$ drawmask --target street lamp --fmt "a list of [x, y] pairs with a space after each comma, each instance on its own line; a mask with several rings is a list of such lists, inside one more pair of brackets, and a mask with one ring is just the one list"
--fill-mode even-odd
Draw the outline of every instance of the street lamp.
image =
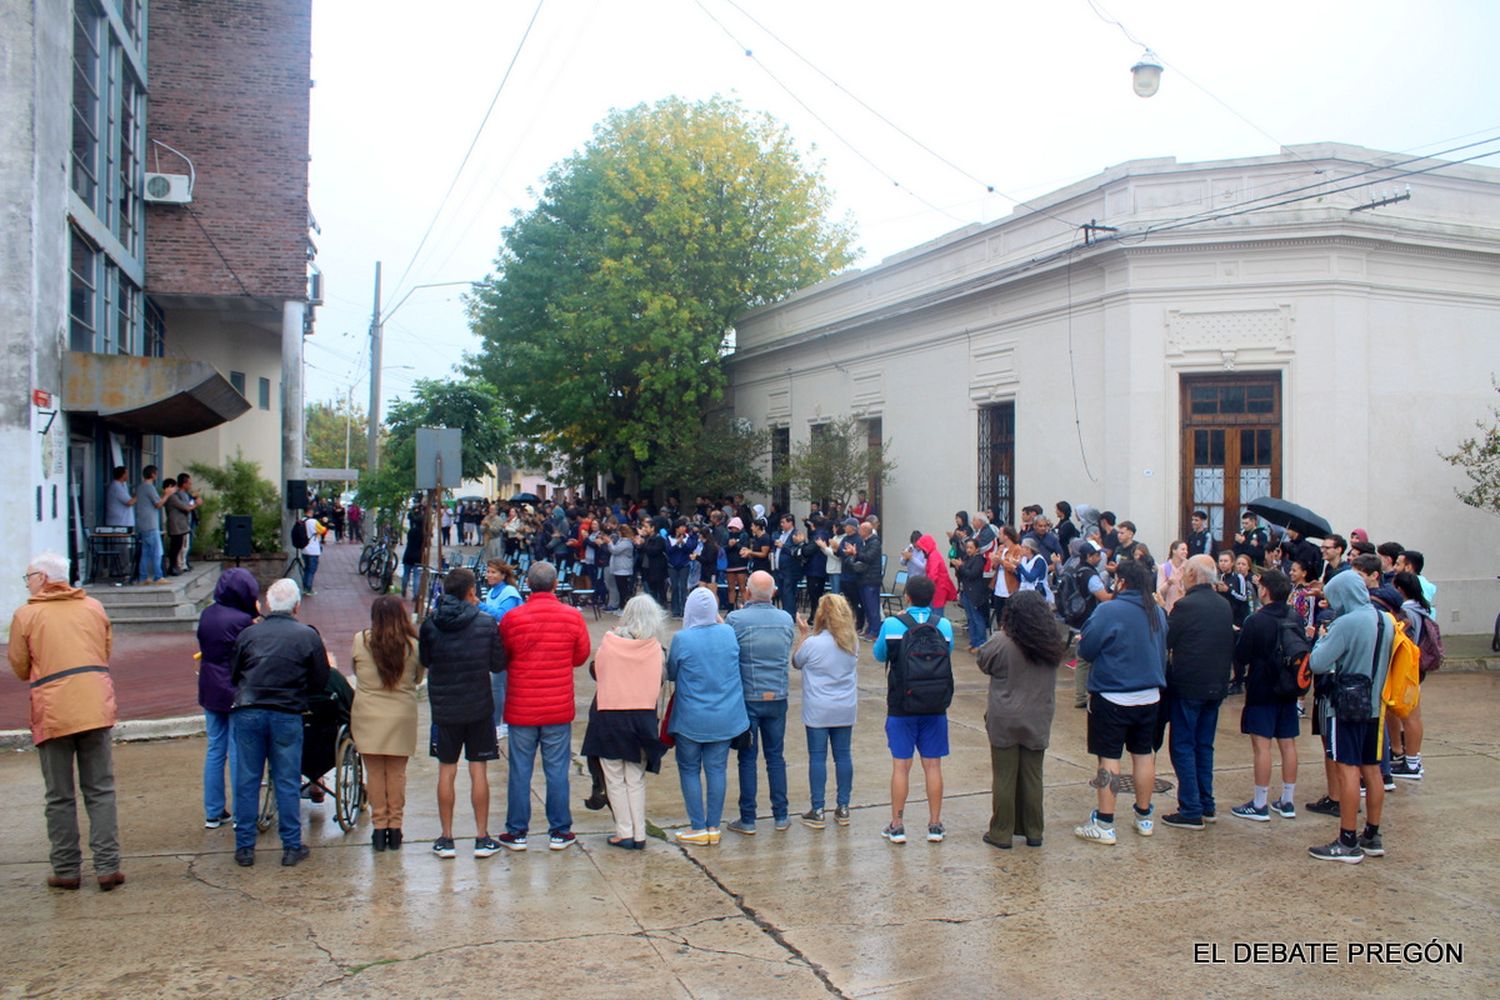
[[1163, 67], [1159, 59], [1152, 50], [1146, 47], [1137, 63], [1131, 67], [1134, 91], [1139, 97], [1148, 98], [1156, 94], [1159, 88]]

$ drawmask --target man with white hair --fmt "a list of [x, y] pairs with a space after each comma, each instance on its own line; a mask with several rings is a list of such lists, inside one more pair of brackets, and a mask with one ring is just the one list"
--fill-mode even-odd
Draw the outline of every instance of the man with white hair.
[[1184, 594], [1175, 603], [1168, 620], [1167, 643], [1169, 658], [1166, 674], [1170, 726], [1170, 755], [1178, 780], [1179, 810], [1162, 818], [1166, 826], [1200, 831], [1217, 817], [1213, 789], [1214, 744], [1220, 708], [1225, 697], [1234, 654], [1235, 636], [1230, 607], [1214, 588], [1220, 578], [1213, 557], [1201, 554], [1189, 557], [1184, 568]]
[[265, 594], [267, 616], [239, 633], [231, 659], [231, 681], [236, 690], [231, 716], [235, 752], [234, 775], [236, 828], [235, 862], [244, 867], [253, 866], [260, 784], [268, 762], [277, 804], [278, 826], [283, 848], [282, 865], [290, 867], [305, 859], [310, 852], [301, 842], [299, 795], [303, 740], [302, 714], [309, 710], [309, 696], [328, 688], [330, 668], [326, 650], [317, 630], [296, 620], [302, 592], [292, 579], [274, 581]]
[[69, 560], [51, 552], [39, 555], [28, 565], [24, 580], [31, 597], [13, 616], [7, 655], [14, 672], [29, 688], [31, 730], [45, 784], [47, 824], [53, 873], [46, 881], [50, 887], [74, 891], [80, 887], [81, 856], [74, 787], [74, 767], [90, 821], [90, 845], [100, 889], [108, 892], [126, 881], [120, 870], [110, 729], [116, 722], [116, 704], [108, 667], [112, 638], [111, 625], [100, 603], [69, 584]]
[[734, 629], [739, 647], [739, 667], [749, 723], [750, 746], [738, 750], [740, 818], [727, 824], [730, 830], [748, 836], [755, 835], [757, 812], [757, 760], [760, 749], [764, 751], [773, 819], [777, 831], [791, 827], [784, 751], [791, 654], [795, 631], [792, 616], [771, 604], [776, 584], [769, 573], [760, 570], [749, 575], [749, 602], [726, 617], [725, 622]]

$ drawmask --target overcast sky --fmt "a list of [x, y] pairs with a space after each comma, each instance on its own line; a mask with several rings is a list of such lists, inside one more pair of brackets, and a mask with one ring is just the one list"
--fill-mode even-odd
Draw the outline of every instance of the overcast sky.
[[[782, 120], [811, 159], [820, 162], [838, 210], [856, 225], [862, 266], [971, 222], [1005, 217], [1018, 199], [1038, 196], [1127, 159], [1171, 156], [1183, 161], [1272, 154], [1281, 145], [1333, 140], [1393, 151], [1433, 152], [1454, 136], [1500, 133], [1493, 48], [1500, 35], [1500, 3], [1482, 0], [1213, 3], [1196, 0], [1097, 0], [1168, 64], [1158, 95], [1144, 100], [1131, 93], [1129, 69], [1142, 50], [1082, 0], [859, 0], [546, 0], [450, 199], [442, 200], [537, 6], [536, 0], [320, 0], [314, 3], [311, 192], [327, 298], [307, 350], [307, 399], [368, 398], [368, 334], [375, 260], [383, 260], [386, 310], [416, 285], [479, 279], [489, 271], [511, 213], [535, 204], [531, 190], [549, 167], [583, 144], [608, 110], [676, 95], [689, 99], [729, 94]], [[467, 330], [458, 287], [416, 289], [385, 326], [384, 403], [409, 392], [414, 377], [442, 377], [478, 340]], [[854, 97], [922, 142], [930, 153], [869, 113]], [[421, 252], [412, 258], [436, 212], [438, 218]]]

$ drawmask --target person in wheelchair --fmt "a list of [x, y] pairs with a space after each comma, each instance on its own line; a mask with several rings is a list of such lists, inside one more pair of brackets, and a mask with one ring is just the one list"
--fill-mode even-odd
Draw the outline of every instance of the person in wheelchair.
[[[294, 866], [310, 854], [301, 841], [298, 773], [305, 770], [303, 714], [310, 711], [314, 694], [327, 691], [331, 671], [324, 643], [316, 630], [296, 620], [302, 594], [297, 584], [288, 578], [274, 582], [266, 591], [266, 618], [244, 629], [236, 639], [231, 665], [231, 681], [236, 690], [232, 711], [235, 748], [235, 815], [246, 818], [257, 815], [261, 781], [268, 762], [276, 799], [284, 866]], [[254, 864], [257, 824], [244, 820], [235, 825], [236, 863], [247, 867]], [[341, 713], [348, 718], [347, 699]], [[330, 705], [328, 711], [336, 714], [338, 709]]]
[[304, 736], [301, 773], [307, 779], [306, 790], [308, 799], [315, 803], [323, 802], [328, 791], [321, 779], [334, 765], [338, 734], [350, 721], [354, 689], [339, 670], [330, 666], [327, 683], [323, 688], [308, 694], [308, 712], [304, 714]]

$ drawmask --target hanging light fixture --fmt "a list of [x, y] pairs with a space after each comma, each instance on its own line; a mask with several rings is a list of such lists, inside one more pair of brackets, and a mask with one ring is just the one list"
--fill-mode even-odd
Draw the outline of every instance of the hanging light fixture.
[[1131, 67], [1134, 91], [1139, 97], [1148, 98], [1156, 94], [1159, 88], [1163, 67], [1158, 57], [1147, 47], [1137, 63]]

